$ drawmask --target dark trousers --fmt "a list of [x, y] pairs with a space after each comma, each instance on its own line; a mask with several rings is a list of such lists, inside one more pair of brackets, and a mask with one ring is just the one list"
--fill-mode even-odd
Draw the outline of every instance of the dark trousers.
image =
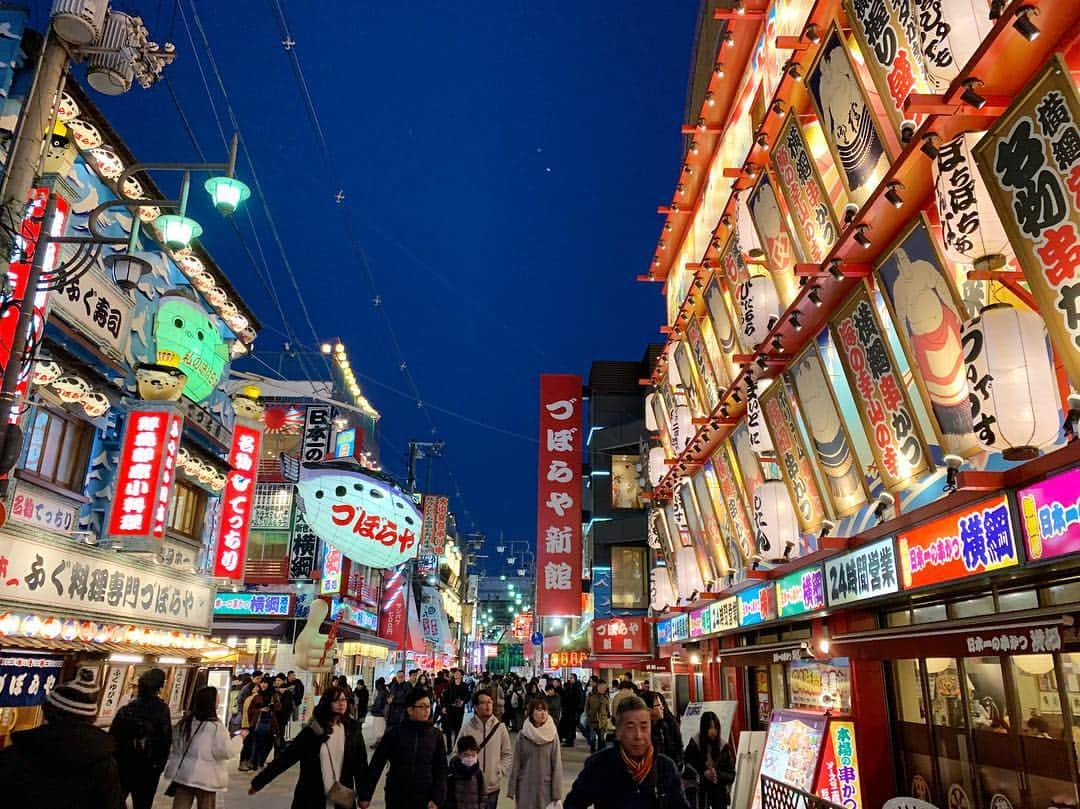
[[125, 795], [131, 794], [133, 809], [151, 809], [160, 778], [160, 771], [154, 771], [125, 780], [123, 784]]
[[246, 762], [250, 763], [251, 761], [254, 744], [255, 735], [253, 729], [249, 729], [243, 740], [240, 756], [240, 762], [242, 763]]
[[575, 714], [564, 714], [558, 722], [559, 736], [563, 743], [572, 745], [575, 741], [577, 730], [577, 718]]
[[486, 801], [483, 809], [497, 809], [500, 792], [498, 789], [487, 794]]
[[271, 749], [274, 743], [274, 735], [268, 728], [264, 731], [260, 729], [253, 733], [254, 739], [253, 750], [251, 760], [252, 765], [257, 769], [262, 767], [265, 763]]

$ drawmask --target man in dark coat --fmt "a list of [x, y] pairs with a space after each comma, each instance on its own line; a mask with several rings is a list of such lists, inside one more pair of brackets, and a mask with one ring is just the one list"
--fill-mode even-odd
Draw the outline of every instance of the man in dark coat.
[[394, 809], [435, 809], [444, 805], [447, 786], [447, 757], [442, 735], [430, 721], [432, 698], [427, 690], [416, 688], [411, 690], [406, 700], [406, 720], [394, 728], [388, 728], [373, 754], [365, 781], [357, 796], [361, 809], [368, 808], [384, 767], [389, 762], [390, 768], [385, 787], [385, 805]]
[[97, 712], [98, 688], [94, 669], [84, 667], [79, 669], [75, 679], [54, 688], [49, 692], [42, 707], [46, 723], [38, 727], [13, 733], [11, 746], [0, 752], [0, 781], [5, 806], [41, 809], [124, 809], [125, 800], [114, 752], [113, 738], [92, 724]]
[[172, 741], [172, 726], [169, 708], [159, 695], [167, 676], [161, 668], [152, 668], [139, 675], [137, 697], [121, 708], [114, 718], [109, 731], [114, 741], [121, 781], [126, 795], [131, 793], [133, 809], [151, 809], [161, 774], [169, 757]]
[[469, 688], [463, 683], [463, 672], [456, 668], [451, 671], [451, 682], [443, 689], [442, 702], [444, 714], [443, 719], [443, 728], [446, 738], [446, 745], [448, 749], [452, 747], [461, 728], [464, 720], [465, 706], [470, 700]]
[[584, 692], [576, 674], [570, 673], [568, 682], [563, 686], [562, 701], [562, 715], [559, 725], [559, 735], [563, 745], [572, 747], [575, 741], [581, 714], [585, 704]]
[[403, 670], [398, 670], [388, 685], [387, 705], [385, 713], [386, 725], [387, 730], [400, 724], [405, 719], [405, 712], [406, 698], [413, 688], [411, 682], [405, 679], [405, 674]]
[[628, 696], [619, 702], [616, 711], [616, 744], [606, 748], [588, 758], [563, 803], [565, 809], [689, 809], [676, 765], [671, 759], [653, 749], [651, 739], [651, 719], [649, 709], [638, 696]]

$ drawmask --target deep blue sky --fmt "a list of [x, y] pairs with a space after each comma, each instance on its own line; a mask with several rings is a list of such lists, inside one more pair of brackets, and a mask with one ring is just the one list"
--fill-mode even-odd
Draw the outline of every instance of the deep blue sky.
[[[682, 150], [679, 132], [698, 4], [696, 0], [599, 2], [294, 2], [282, 4], [336, 166], [326, 169], [281, 37], [273, 2], [195, 2], [320, 339], [341, 336], [369, 397], [383, 415], [383, 458], [390, 471], [400, 474], [408, 438], [430, 438], [430, 426], [415, 401], [390, 391], [408, 389], [385, 326], [372, 305], [372, 288], [350, 248], [334, 198], [340, 184], [407, 363], [425, 401], [530, 439], [525, 441], [432, 410], [447, 456], [435, 465], [435, 488], [454, 494], [447, 466], [460, 485], [459, 515], [467, 508], [478, 531], [532, 541], [535, 532], [537, 392], [541, 372], [587, 373], [592, 359], [638, 359], [663, 319], [659, 286], [635, 283], [634, 276], [646, 268], [661, 225], [654, 208], [670, 199]], [[143, 160], [195, 160], [194, 149], [163, 83], [147, 92], [137, 87], [122, 98], [94, 97], [134, 152]], [[168, 74], [204, 151], [215, 161], [225, 154], [186, 30], [172, 0], [140, 0], [119, 5], [143, 14], [155, 39], [165, 40], [171, 23], [178, 56]], [[206, 211], [203, 242], [265, 324], [255, 349], [276, 365], [286, 330], [231, 228]], [[248, 202], [287, 314], [301, 340], [314, 346], [257, 200]], [[181, 0], [226, 131], [231, 129], [188, 4]], [[246, 165], [238, 175], [251, 183]]]

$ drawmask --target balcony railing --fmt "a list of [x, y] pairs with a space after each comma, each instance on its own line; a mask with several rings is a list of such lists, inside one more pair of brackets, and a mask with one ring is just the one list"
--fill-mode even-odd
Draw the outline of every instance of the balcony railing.
[[288, 569], [288, 559], [246, 559], [244, 570], [244, 580], [246, 584], [284, 584], [289, 582]]
[[844, 808], [812, 793], [808, 793], [761, 774], [761, 809], [844, 809]]

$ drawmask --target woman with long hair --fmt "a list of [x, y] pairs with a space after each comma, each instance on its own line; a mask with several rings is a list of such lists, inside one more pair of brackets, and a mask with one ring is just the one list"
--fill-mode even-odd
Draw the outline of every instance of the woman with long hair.
[[258, 684], [257, 688], [247, 707], [248, 723], [254, 740], [252, 745], [251, 768], [256, 770], [262, 769], [278, 735], [278, 723], [274, 708], [274, 693], [269, 679], [264, 677]]
[[735, 776], [735, 753], [729, 740], [722, 739], [719, 719], [714, 712], [706, 711], [701, 715], [698, 733], [687, 743], [684, 762], [696, 772], [698, 788], [696, 806], [700, 809], [727, 809], [730, 802], [730, 788]]
[[349, 696], [339, 686], [331, 686], [322, 693], [311, 719], [279, 756], [252, 780], [248, 794], [254, 794], [299, 761], [300, 773], [295, 787], [292, 809], [330, 809], [355, 806], [355, 791], [366, 775], [367, 755], [359, 724], [349, 716]]
[[515, 800], [517, 809], [543, 809], [553, 802], [563, 800], [563, 771], [561, 759], [561, 749], [556, 722], [549, 714], [547, 702], [542, 698], [532, 699], [527, 708], [527, 716], [516, 742], [513, 763], [507, 785], [507, 796]]
[[389, 694], [384, 677], [378, 677], [375, 682], [375, 692], [371, 708], [371, 713], [373, 717], [373, 739], [372, 750], [377, 745], [385, 732], [386, 726], [386, 712]]
[[228, 773], [226, 763], [231, 757], [230, 736], [217, 714], [217, 689], [209, 686], [201, 688], [194, 694], [189, 711], [175, 727], [171, 752], [163, 773], [172, 785], [166, 794], [173, 794], [173, 809], [190, 809], [193, 803], [200, 809], [215, 809], [217, 793], [225, 791], [228, 785]]

